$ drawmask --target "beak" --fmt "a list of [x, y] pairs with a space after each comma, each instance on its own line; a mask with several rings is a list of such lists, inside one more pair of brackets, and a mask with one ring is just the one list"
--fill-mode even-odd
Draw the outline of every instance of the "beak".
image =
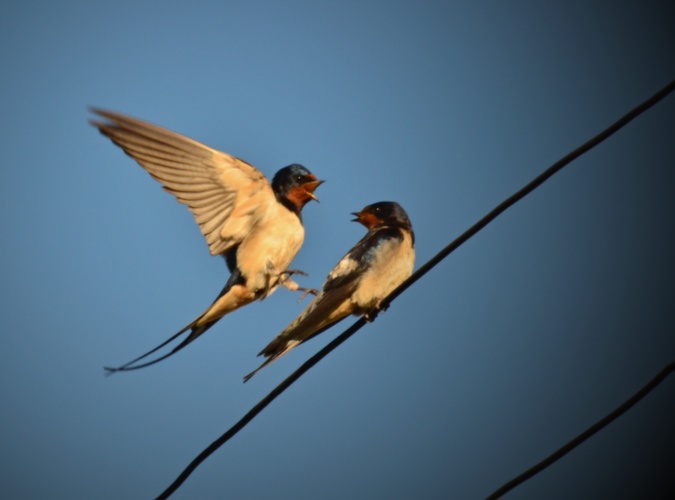
[[350, 215], [354, 215], [356, 218], [351, 220], [353, 222], [357, 222], [361, 224], [369, 230], [373, 229], [383, 222], [383, 221], [370, 212], [365, 211], [366, 209], [359, 212], [354, 212]]
[[318, 186], [325, 182], [324, 180], [313, 180], [315, 181], [310, 181], [303, 184], [303, 187], [308, 196], [312, 199], [317, 202], [319, 202], [319, 199], [315, 196], [314, 192]]

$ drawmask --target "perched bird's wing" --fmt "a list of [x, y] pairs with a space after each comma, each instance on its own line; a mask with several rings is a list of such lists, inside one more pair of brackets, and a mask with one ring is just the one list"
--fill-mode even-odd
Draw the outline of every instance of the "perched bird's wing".
[[358, 282], [354, 281], [327, 292], [323, 292], [282, 332], [269, 343], [259, 354], [267, 358], [259, 367], [244, 377], [244, 382], [248, 381], [255, 374], [300, 344], [318, 335], [351, 314], [354, 309], [349, 297], [356, 287]]
[[294, 346], [314, 337], [353, 312], [354, 306], [350, 300], [370, 262], [367, 252], [372, 249], [381, 235], [381, 230], [371, 230], [348, 252], [330, 272], [320, 294], [309, 305], [289, 326], [266, 346], [259, 354], [268, 357], [273, 356], [278, 357], [286, 344], [294, 341]]
[[358, 287], [361, 278], [369, 263], [366, 253], [373, 245], [374, 240], [378, 239], [379, 235], [377, 230], [372, 230], [367, 233], [340, 261], [330, 272], [321, 292], [294, 321], [290, 324], [258, 354], [267, 358], [258, 368], [244, 377], [244, 381], [248, 381], [253, 375], [298, 345], [316, 336], [354, 312], [355, 306], [351, 300], [351, 296]]
[[293, 347], [319, 334], [351, 313], [352, 309], [349, 298], [357, 286], [357, 280], [339, 286], [328, 291], [324, 291], [281, 333], [270, 342], [259, 354], [266, 357], [279, 357], [284, 350], [288, 350], [287, 345], [293, 342]]
[[92, 108], [92, 112], [105, 119], [104, 121], [91, 120], [90, 122], [135, 160], [170, 193], [189, 208], [204, 235], [212, 255], [224, 253], [242, 241], [268, 204], [275, 201], [275, 195], [269, 182], [259, 170], [244, 161], [158, 126], [133, 118], [113, 112]]

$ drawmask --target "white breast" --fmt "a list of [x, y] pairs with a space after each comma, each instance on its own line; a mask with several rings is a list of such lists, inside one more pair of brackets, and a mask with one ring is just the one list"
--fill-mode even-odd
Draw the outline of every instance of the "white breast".
[[246, 279], [247, 287], [256, 290], [269, 289], [268, 294], [276, 287], [279, 275], [287, 269], [302, 245], [304, 238], [304, 228], [298, 216], [276, 202], [265, 211], [263, 216], [257, 223], [241, 244], [237, 253], [237, 265]]
[[415, 254], [411, 236], [405, 231], [403, 241], [393, 239], [385, 243], [379, 250], [369, 269], [363, 274], [359, 286], [352, 296], [352, 300], [360, 309], [369, 310], [379, 305], [379, 302], [411, 275], [414, 267]]

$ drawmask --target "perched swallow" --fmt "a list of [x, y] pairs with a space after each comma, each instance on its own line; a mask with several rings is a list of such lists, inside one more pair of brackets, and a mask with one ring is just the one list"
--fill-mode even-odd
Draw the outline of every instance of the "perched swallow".
[[352, 220], [363, 224], [368, 230], [367, 234], [345, 255], [329, 274], [321, 291], [303, 312], [259, 353], [267, 358], [263, 364], [244, 378], [244, 382], [248, 381], [254, 374], [298, 345], [314, 337], [351, 314], [359, 316], [365, 314], [367, 319], [375, 317], [380, 308], [381, 301], [412, 274], [415, 259], [414, 235], [410, 221], [404, 209], [396, 202], [380, 202], [368, 206], [359, 212], [353, 213], [357, 218]]
[[[98, 117], [90, 122], [135, 160], [170, 193], [191, 211], [206, 240], [212, 255], [223, 255], [231, 274], [223, 289], [209, 308], [183, 329], [149, 352], [117, 368], [105, 368], [110, 372], [136, 369], [153, 364], [179, 351], [200, 336], [225, 315], [256, 300], [261, 300], [268, 296], [281, 284], [291, 290], [304, 290], [289, 278], [294, 273], [303, 273], [287, 269], [304, 241], [301, 209], [311, 200], [318, 200], [313, 192], [323, 182], [301, 165], [293, 164], [278, 171], [271, 182], [256, 168], [242, 160], [160, 127], [123, 115], [99, 109], [91, 109]], [[151, 361], [138, 365], [133, 365], [188, 331], [189, 335], [169, 353]]]

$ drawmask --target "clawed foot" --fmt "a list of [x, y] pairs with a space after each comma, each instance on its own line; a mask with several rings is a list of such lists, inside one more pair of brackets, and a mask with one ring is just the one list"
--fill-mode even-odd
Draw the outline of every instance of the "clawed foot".
[[292, 291], [299, 291], [303, 292], [298, 301], [299, 302], [303, 300], [308, 294], [318, 295], [319, 291], [317, 289], [301, 287], [289, 277], [295, 274], [303, 276], [309, 276], [306, 272], [296, 269], [288, 269], [280, 274], [280, 282], [283, 286]]
[[298, 287], [297, 291], [301, 291], [303, 292], [301, 296], [299, 297], [297, 301], [298, 303], [302, 301], [307, 295], [312, 294], [316, 297], [319, 293], [319, 290], [311, 288], [302, 288]]
[[297, 269], [287, 269], [287, 270], [279, 274], [284, 275], [286, 275], [288, 279], [289, 278], [293, 275], [295, 274], [307, 277], [309, 275], [305, 272], [301, 270]]
[[364, 314], [364, 317], [367, 322], [371, 322], [375, 320], [380, 313], [384, 312], [389, 308], [389, 304], [379, 304], [371, 310]]

